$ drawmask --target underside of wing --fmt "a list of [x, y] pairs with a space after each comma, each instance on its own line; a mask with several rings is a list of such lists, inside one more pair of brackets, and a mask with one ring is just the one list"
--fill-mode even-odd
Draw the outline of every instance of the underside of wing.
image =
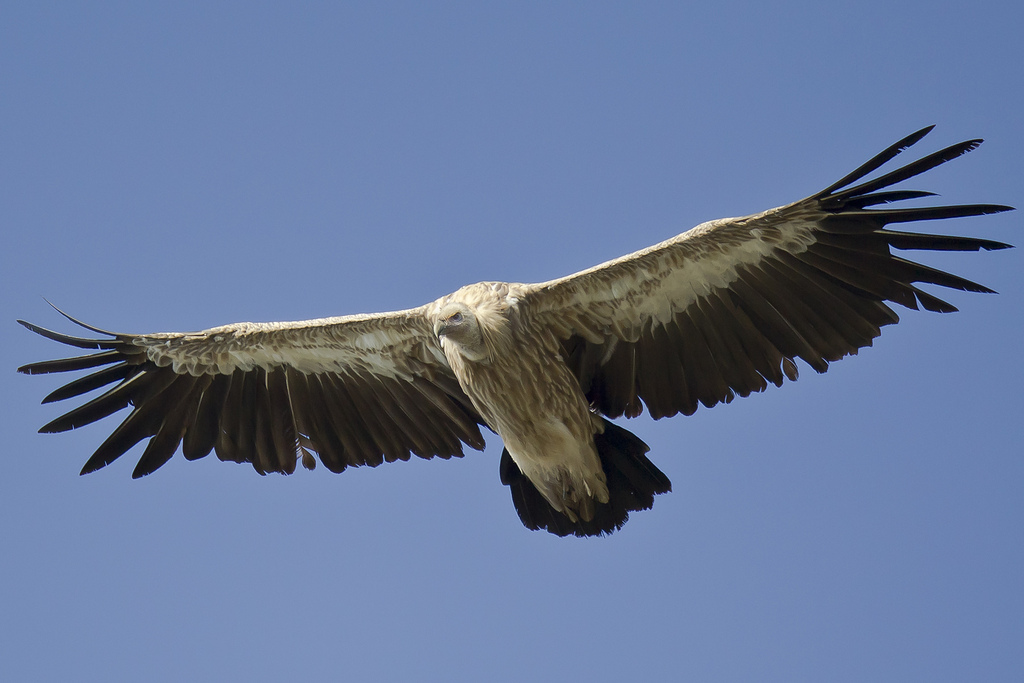
[[644, 404], [654, 418], [694, 412], [700, 404], [710, 406], [797, 378], [797, 357], [822, 373], [830, 363], [871, 344], [882, 327], [900, 319], [886, 302], [941, 312], [956, 311], [954, 306], [916, 286], [919, 282], [973, 292], [991, 292], [982, 285], [898, 256], [892, 250], [945, 250], [968, 251], [1003, 249], [1010, 245], [988, 240], [907, 232], [885, 227], [910, 222], [999, 213], [1012, 207], [984, 204], [949, 206], [910, 207], [892, 204], [932, 195], [924, 191], [886, 189], [978, 147], [980, 139], [951, 146], [871, 180], [859, 182], [930, 132], [928, 127], [896, 143], [830, 187], [802, 201], [749, 217], [712, 221], [655, 246], [560, 280], [530, 286], [524, 300], [534, 324], [550, 329], [562, 340], [565, 357], [594, 408], [610, 417], [639, 415]]
[[299, 458], [308, 469], [315, 467], [314, 451], [326, 468], [339, 473], [347, 467], [410, 459], [410, 453], [424, 458], [461, 456], [463, 444], [482, 450], [481, 422], [445, 362], [419, 309], [397, 313], [322, 319], [296, 323], [231, 325], [198, 333], [134, 335], [107, 332], [70, 319], [102, 337], [85, 338], [66, 335], [20, 321], [27, 328], [50, 339], [92, 352], [75, 357], [34, 363], [19, 368], [20, 373], [35, 374], [87, 370], [91, 372], [53, 391], [43, 403], [71, 399], [99, 389], [103, 392], [42, 427], [40, 432], [60, 432], [89, 424], [129, 407], [131, 411], [84, 465], [83, 474], [108, 465], [141, 441], [149, 440], [132, 475], [140, 478], [165, 464], [179, 448], [192, 461], [215, 451], [220, 460], [251, 463], [258, 472], [293, 473]]

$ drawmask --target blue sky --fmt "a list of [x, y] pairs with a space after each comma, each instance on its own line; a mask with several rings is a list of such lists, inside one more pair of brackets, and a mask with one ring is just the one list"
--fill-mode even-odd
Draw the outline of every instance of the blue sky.
[[[1024, 11], [1010, 3], [684, 3], [181, 4], [30, 2], [0, 8], [0, 333], [8, 366], [0, 422], [7, 446], [0, 486], [0, 678], [7, 680], [505, 680], [1012, 681], [1024, 668], [1024, 463], [1021, 251], [937, 255], [925, 260], [995, 288], [999, 296], [949, 294], [960, 314], [905, 313], [873, 346], [818, 377], [805, 365], [799, 382], [685, 418], [631, 421], [675, 489], [609, 539], [563, 539], [522, 528], [498, 476], [499, 439], [461, 459], [261, 478], [247, 466], [175, 458], [152, 477], [132, 482], [133, 454], [86, 478], [77, 471], [116, 422], [110, 420], [60, 436], [35, 434], [58, 410], [38, 402], [59, 380], [15, 375], [16, 366], [64, 352], [13, 323], [16, 317], [71, 331], [42, 298], [99, 327], [135, 332], [190, 330], [241, 320], [286, 320], [411, 307], [483, 278], [533, 282], [560, 276], [667, 238], [704, 220], [762, 210], [817, 192], [901, 136], [934, 122], [925, 151], [975, 136], [988, 139], [980, 149], [911, 183], [954, 201], [1024, 204], [1024, 51], [1019, 40]], [[926, 227], [1023, 244], [1020, 212]]]

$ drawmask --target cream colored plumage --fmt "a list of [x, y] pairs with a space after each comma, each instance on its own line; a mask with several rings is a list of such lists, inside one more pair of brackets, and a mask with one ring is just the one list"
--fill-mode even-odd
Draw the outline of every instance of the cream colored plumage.
[[41, 428], [44, 432], [62, 431], [93, 422], [129, 405], [133, 409], [86, 463], [83, 473], [104, 467], [139, 442], [149, 439], [133, 476], [149, 474], [180, 450], [191, 460], [215, 451], [220, 459], [251, 463], [260, 472], [292, 472], [299, 458], [310, 469], [318, 459], [332, 471], [410, 457], [461, 456], [463, 444], [482, 450], [481, 424], [498, 433], [505, 445], [500, 469], [524, 525], [560, 534], [596, 535], [621, 527], [630, 512], [651, 507], [655, 495], [670, 490], [668, 479], [646, 458], [647, 446], [608, 418], [639, 415], [644, 405], [655, 418], [693, 411], [796, 378], [797, 357], [822, 373], [829, 363], [870, 344], [882, 326], [899, 320], [886, 301], [943, 312], [956, 309], [913, 284], [920, 282], [978, 292], [991, 291], [980, 285], [893, 255], [892, 249], [987, 250], [1009, 246], [988, 240], [909, 233], [885, 228], [886, 224], [996, 213], [1011, 207], [982, 205], [867, 209], [928, 195], [924, 192], [881, 190], [976, 148], [979, 139], [954, 145], [872, 180], [852, 185], [925, 136], [929, 127], [898, 142], [829, 188], [804, 200], [756, 215], [708, 222], [660, 244], [564, 278], [540, 284], [482, 283], [468, 286], [425, 306], [398, 312], [268, 324], [240, 323], [195, 333], [119, 334], [84, 326], [109, 338], [81, 339], [21, 323], [46, 337], [99, 353], [23, 366], [29, 374], [101, 368], [52, 392], [43, 402], [62, 400], [113, 384], [112, 388]]

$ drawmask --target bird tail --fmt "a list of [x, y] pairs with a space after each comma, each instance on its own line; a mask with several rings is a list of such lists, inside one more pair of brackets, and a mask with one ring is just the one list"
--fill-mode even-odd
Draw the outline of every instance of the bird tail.
[[523, 524], [531, 530], [544, 529], [559, 536], [575, 535], [580, 537], [605, 535], [621, 528], [628, 519], [628, 512], [650, 509], [653, 505], [655, 495], [670, 492], [672, 482], [646, 457], [649, 447], [635, 435], [610, 421], [604, 420], [604, 432], [594, 436], [596, 448], [607, 479], [609, 503], [597, 503], [592, 520], [573, 521], [552, 507], [527, 477], [523, 475], [507, 450], [503, 450], [500, 466], [500, 477], [503, 484], [509, 486], [515, 508]]

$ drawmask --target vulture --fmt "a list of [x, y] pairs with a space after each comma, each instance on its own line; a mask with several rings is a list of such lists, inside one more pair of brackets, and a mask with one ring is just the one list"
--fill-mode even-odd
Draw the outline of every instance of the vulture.
[[498, 470], [524, 526], [560, 535], [599, 536], [621, 529], [630, 512], [652, 508], [655, 495], [670, 491], [670, 480], [647, 458], [648, 445], [611, 419], [640, 416], [645, 406], [655, 420], [708, 407], [797, 379], [797, 358], [821, 374], [833, 362], [872, 343], [882, 327], [899, 321], [890, 304], [939, 312], [956, 311], [954, 306], [917, 286], [922, 283], [972, 292], [992, 292], [985, 286], [897, 255], [908, 250], [994, 251], [1011, 245], [985, 239], [910, 232], [889, 227], [919, 221], [994, 214], [1013, 207], [988, 204], [925, 206], [904, 203], [933, 193], [891, 187], [977, 148], [981, 139], [953, 145], [871, 179], [865, 178], [924, 137], [931, 126], [898, 141], [846, 176], [806, 199], [753, 215], [708, 221], [661, 243], [569, 276], [538, 284], [480, 282], [411, 310], [277, 323], [235, 323], [198, 332], [135, 334], [109, 332], [66, 317], [94, 334], [74, 337], [19, 320], [30, 331], [87, 353], [22, 366], [22, 374], [90, 371], [45, 396], [43, 404], [101, 392], [40, 428], [40, 433], [64, 432], [132, 408], [84, 465], [82, 474], [105, 467], [142, 441], [147, 441], [132, 474], [136, 479], [156, 471], [179, 450], [190, 461], [215, 453], [221, 461], [248, 462], [258, 473], [293, 473], [298, 462], [313, 470], [317, 460], [333, 472], [402, 459], [462, 456], [464, 446], [483, 450], [482, 426], [499, 435], [504, 445]]

